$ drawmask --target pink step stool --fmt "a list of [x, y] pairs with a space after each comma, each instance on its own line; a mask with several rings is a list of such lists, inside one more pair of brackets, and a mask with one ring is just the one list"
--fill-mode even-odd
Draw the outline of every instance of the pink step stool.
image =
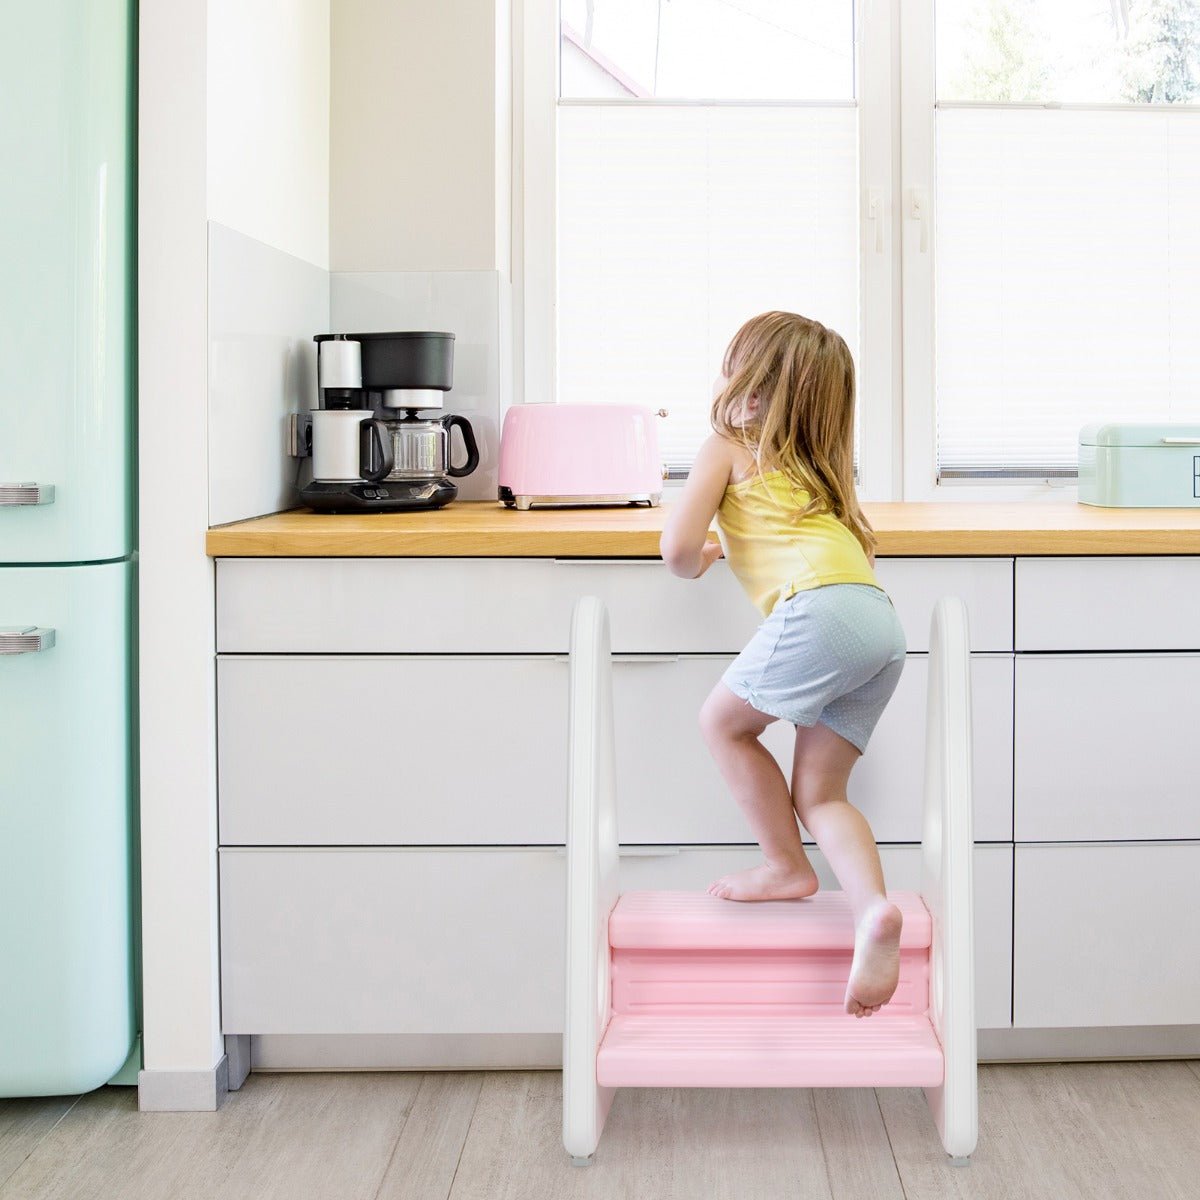
[[893, 999], [873, 1017], [858, 1020], [842, 1010], [855, 933], [850, 907], [842, 892], [820, 892], [805, 900], [737, 904], [701, 893], [671, 891], [618, 893], [610, 653], [607, 616], [601, 602], [588, 596], [575, 606], [571, 655], [571, 773], [568, 818], [567, 976], [564, 1039], [564, 1145], [576, 1165], [587, 1165], [596, 1149], [615, 1090], [623, 1087], [923, 1087], [943, 1145], [955, 1164], [965, 1164], [976, 1143], [977, 1128], [972, 942], [969, 665], [965, 607], [957, 600], [940, 600], [932, 619], [922, 891], [891, 894], [903, 914], [900, 984]]

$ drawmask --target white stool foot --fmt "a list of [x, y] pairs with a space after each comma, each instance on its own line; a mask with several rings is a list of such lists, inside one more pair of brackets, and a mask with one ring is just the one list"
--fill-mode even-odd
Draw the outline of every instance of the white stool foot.
[[575, 1167], [587, 1167], [593, 1164], [593, 1156], [571, 1156], [571, 1165]]
[[968, 1167], [971, 1161], [969, 1156], [953, 1156], [949, 1156], [950, 1165], [957, 1168]]

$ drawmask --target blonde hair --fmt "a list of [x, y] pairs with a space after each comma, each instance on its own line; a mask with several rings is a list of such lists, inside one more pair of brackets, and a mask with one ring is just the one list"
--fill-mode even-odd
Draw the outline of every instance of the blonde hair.
[[[816, 513], [829, 513], [849, 528], [868, 554], [872, 552], [877, 539], [860, 508], [854, 486], [853, 463], [855, 368], [848, 346], [839, 334], [814, 321], [794, 313], [771, 311], [752, 318], [737, 331], [726, 352], [723, 367], [728, 383], [714, 398], [710, 419], [717, 433], [743, 446], [755, 456], [759, 472], [776, 468], [792, 483], [794, 491], [803, 489], [809, 500], [797, 513], [797, 519]], [[757, 412], [748, 416], [745, 403], [751, 397], [758, 398]]]

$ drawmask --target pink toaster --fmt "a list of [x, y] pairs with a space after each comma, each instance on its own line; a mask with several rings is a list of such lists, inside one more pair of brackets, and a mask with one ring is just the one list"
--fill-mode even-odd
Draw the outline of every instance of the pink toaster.
[[664, 472], [657, 439], [656, 412], [647, 407], [630, 405], [538, 403], [512, 406], [505, 415], [500, 443], [497, 492], [502, 503], [523, 510], [536, 506], [600, 505], [640, 503], [657, 506], [661, 500]]

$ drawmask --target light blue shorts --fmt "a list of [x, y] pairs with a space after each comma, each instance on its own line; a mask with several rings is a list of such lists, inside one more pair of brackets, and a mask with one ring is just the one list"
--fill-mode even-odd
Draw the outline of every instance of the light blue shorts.
[[800, 592], [777, 605], [721, 679], [724, 685], [758, 711], [799, 726], [811, 727], [819, 721], [863, 751], [899, 680], [905, 660], [906, 643], [901, 624], [885, 591], [876, 587], [856, 583], [827, 585]]

